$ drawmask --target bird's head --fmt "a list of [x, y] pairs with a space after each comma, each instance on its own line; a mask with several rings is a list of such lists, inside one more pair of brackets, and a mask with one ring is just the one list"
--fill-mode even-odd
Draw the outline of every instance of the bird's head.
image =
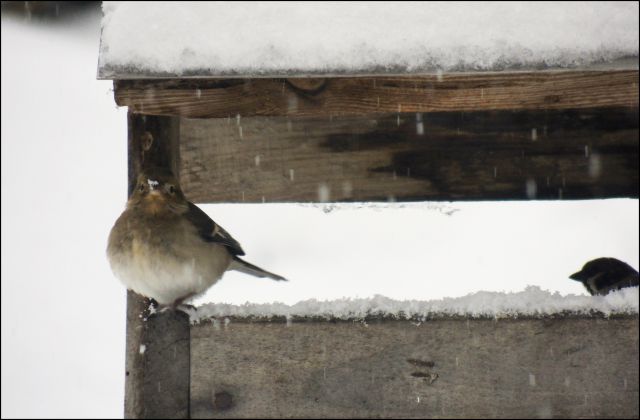
[[597, 258], [586, 263], [580, 271], [568, 277], [574, 280], [583, 281], [600, 275], [607, 274], [617, 276], [623, 276], [627, 274], [636, 272], [633, 268], [624, 262], [621, 261], [614, 258]]
[[157, 215], [168, 212], [182, 214], [188, 210], [188, 203], [175, 177], [169, 171], [155, 170], [142, 172], [138, 177], [132, 194], [128, 203], [128, 208], [135, 208], [151, 214]]
[[585, 281], [594, 276], [606, 270], [608, 263], [608, 258], [599, 258], [588, 262], [583, 266], [581, 270], [569, 276], [569, 278], [574, 280], [581, 281]]

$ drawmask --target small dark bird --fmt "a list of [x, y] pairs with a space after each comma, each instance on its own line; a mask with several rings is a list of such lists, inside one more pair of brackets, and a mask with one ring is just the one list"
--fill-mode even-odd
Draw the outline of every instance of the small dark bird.
[[141, 295], [154, 299], [161, 305], [169, 305], [174, 308], [186, 301], [203, 293], [221, 278], [226, 270], [237, 270], [254, 276], [282, 280], [286, 279], [240, 259], [244, 252], [239, 243], [228, 233], [199, 208], [185, 198], [174, 176], [166, 170], [153, 169], [139, 175], [135, 189], [127, 203], [126, 209], [117, 220], [110, 233], [108, 241], [107, 254], [113, 272], [128, 288]]
[[636, 270], [626, 263], [614, 258], [599, 258], [590, 261], [585, 264], [581, 270], [568, 277], [574, 280], [581, 281], [587, 290], [592, 295], [605, 295], [612, 291], [627, 287], [639, 286], [639, 274]]

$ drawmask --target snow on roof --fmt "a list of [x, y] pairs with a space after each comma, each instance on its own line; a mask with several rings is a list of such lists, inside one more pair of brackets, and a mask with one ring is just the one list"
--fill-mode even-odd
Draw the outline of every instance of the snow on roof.
[[421, 73], [439, 71], [454, 71], [583, 67], [631, 57], [632, 67], [637, 68], [639, 33], [638, 2], [265, 2], [103, 2], [102, 35], [99, 62], [99, 78], [190, 76], [265, 76]]
[[428, 301], [406, 300], [400, 301], [377, 295], [373, 298], [361, 299], [342, 299], [330, 301], [306, 300], [293, 305], [279, 303], [265, 304], [247, 303], [243, 305], [234, 305], [217, 303], [207, 304], [197, 308], [197, 313], [191, 313], [191, 321], [196, 322], [210, 318], [233, 317], [245, 318], [250, 317], [318, 317], [344, 319], [363, 319], [369, 316], [390, 316], [409, 319], [432, 318], [459, 316], [476, 318], [535, 317], [569, 313], [586, 315], [600, 312], [606, 316], [621, 314], [637, 314], [639, 309], [639, 287], [627, 288], [613, 292], [605, 296], [585, 296], [571, 295], [563, 296], [558, 293], [551, 293], [536, 286], [528, 286], [523, 292], [509, 293], [480, 291], [461, 297]]

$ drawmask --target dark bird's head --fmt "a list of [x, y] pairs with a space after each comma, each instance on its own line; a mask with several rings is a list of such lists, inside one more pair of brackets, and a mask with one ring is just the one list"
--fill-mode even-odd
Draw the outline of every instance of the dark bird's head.
[[599, 258], [590, 261], [585, 264], [581, 270], [568, 277], [574, 280], [581, 281], [590, 294], [606, 294], [610, 291], [619, 289], [623, 287], [638, 286], [638, 272], [625, 262], [612, 258]]
[[169, 212], [177, 214], [182, 214], [188, 210], [188, 203], [176, 179], [171, 172], [162, 170], [151, 170], [140, 173], [138, 177], [133, 191], [126, 207], [138, 209], [146, 213], [157, 215]]

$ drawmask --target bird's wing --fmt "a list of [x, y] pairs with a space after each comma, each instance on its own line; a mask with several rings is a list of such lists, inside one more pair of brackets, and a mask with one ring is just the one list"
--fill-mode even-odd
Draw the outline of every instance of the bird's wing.
[[200, 235], [205, 241], [217, 243], [228, 247], [231, 254], [241, 256], [245, 254], [241, 246], [228, 232], [218, 225], [203, 211], [193, 203], [189, 202], [189, 209], [186, 216], [191, 223], [196, 226]]

